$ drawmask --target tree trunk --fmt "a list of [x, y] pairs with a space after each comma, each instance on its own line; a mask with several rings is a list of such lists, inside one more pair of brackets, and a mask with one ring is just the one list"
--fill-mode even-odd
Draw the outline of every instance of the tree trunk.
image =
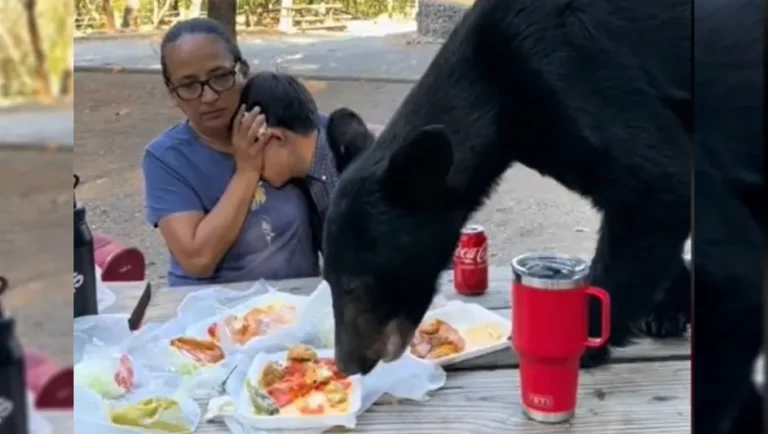
[[190, 18], [195, 17], [199, 17], [201, 12], [202, 0], [191, 0], [190, 2], [189, 15]]
[[281, 0], [281, 8], [279, 18], [278, 29], [279, 31], [288, 33], [293, 31], [293, 12], [291, 8], [293, 7], [293, 0]]
[[125, 29], [134, 28], [132, 29], [138, 30], [139, 24], [139, 18], [140, 0], [126, 0], [125, 5], [123, 11], [121, 27]]
[[104, 21], [105, 30], [109, 32], [113, 32], [116, 30], [116, 26], [114, 14], [114, 10], [112, 4], [112, 0], [102, 0], [102, 13]]
[[394, 11], [394, 0], [388, 0], [387, 7], [387, 11], [388, 17], [390, 20], [393, 19]]
[[29, 38], [35, 61], [35, 73], [37, 85], [38, 96], [44, 100], [50, 100], [52, 97], [51, 88], [48, 75], [46, 68], [46, 58], [36, 16], [36, 0], [24, 0], [23, 5], [25, 9]]
[[208, 18], [216, 20], [225, 25], [233, 38], [236, 38], [236, 24], [237, 2], [236, 0], [209, 0], [208, 4], [207, 13]]

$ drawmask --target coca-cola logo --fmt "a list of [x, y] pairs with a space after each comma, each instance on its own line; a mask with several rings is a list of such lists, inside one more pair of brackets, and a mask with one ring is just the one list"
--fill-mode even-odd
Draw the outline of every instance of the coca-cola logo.
[[455, 260], [465, 263], [482, 264], [486, 263], [487, 261], [488, 250], [487, 243], [484, 243], [479, 246], [459, 246], [455, 251], [454, 256]]

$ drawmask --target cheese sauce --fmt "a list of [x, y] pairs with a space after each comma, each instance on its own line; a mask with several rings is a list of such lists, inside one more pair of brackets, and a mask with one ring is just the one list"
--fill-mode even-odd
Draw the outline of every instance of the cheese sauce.
[[494, 345], [507, 338], [510, 330], [505, 330], [504, 324], [494, 321], [488, 321], [476, 324], [465, 329], [461, 333], [465, 340], [468, 349], [487, 347], [488, 346]]

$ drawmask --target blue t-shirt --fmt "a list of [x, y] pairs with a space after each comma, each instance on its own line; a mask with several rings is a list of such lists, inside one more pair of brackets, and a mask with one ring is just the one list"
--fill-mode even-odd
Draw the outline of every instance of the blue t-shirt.
[[[261, 183], [237, 241], [224, 256], [210, 279], [199, 279], [186, 274], [172, 255], [168, 277], [170, 286], [250, 281], [262, 279], [275, 280], [319, 275], [318, 254], [313, 246], [307, 199], [300, 189], [291, 184], [278, 189]], [[194, 211], [205, 213], [210, 212], [223, 194], [235, 171], [234, 156], [216, 150], [204, 144], [187, 122], [182, 122], [167, 130], [149, 144], [144, 152], [142, 166], [145, 182], [145, 208], [147, 221], [155, 227], [160, 220], [175, 213]]]

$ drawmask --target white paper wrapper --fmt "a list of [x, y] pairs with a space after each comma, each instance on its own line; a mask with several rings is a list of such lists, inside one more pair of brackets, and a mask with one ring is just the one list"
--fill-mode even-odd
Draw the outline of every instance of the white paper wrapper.
[[73, 352], [74, 370], [74, 384], [86, 387], [99, 394], [106, 399], [117, 399], [136, 390], [152, 385], [156, 380], [141, 363], [137, 363], [131, 354], [136, 336], [130, 332], [128, 325], [128, 316], [119, 314], [80, 317], [74, 320]]
[[[356, 376], [351, 378], [355, 392], [360, 391], [358, 396], [353, 395], [350, 404], [355, 411], [345, 416], [319, 417], [269, 416], [255, 417], [249, 410], [245, 381], [249, 378], [257, 378], [262, 368], [267, 361], [271, 360], [285, 362], [286, 352], [258, 355], [248, 364], [239, 364], [226, 383], [227, 398], [214, 398], [209, 404], [209, 411], [205, 418], [221, 417], [232, 433], [237, 434], [287, 433], [296, 434], [319, 434], [334, 426], [343, 426], [350, 429], [355, 427], [358, 416], [368, 409], [381, 397], [385, 394], [398, 398], [423, 401], [427, 399], [429, 393], [445, 385], [446, 372], [436, 364], [429, 364], [416, 360], [406, 353], [400, 360], [387, 364], [380, 364], [370, 373], [364, 377]], [[333, 350], [317, 350], [320, 357], [332, 357]]]
[[192, 398], [208, 398], [219, 395], [227, 376], [237, 364], [241, 356], [233, 352], [225, 352], [225, 359], [214, 365], [200, 365], [174, 348], [170, 344], [171, 339], [184, 335], [185, 325], [180, 318], [176, 318], [164, 324], [148, 324], [144, 326], [132, 341], [131, 353], [135, 360], [152, 375], [171, 375], [179, 379], [182, 389]]
[[52, 427], [48, 422], [34, 407], [34, 398], [31, 393], [27, 392], [27, 403], [28, 425], [28, 432], [31, 434], [52, 434]]
[[479, 357], [509, 347], [508, 337], [510, 336], [512, 327], [510, 319], [501, 316], [476, 303], [468, 303], [456, 300], [437, 304], [433, 303], [433, 308], [428, 311], [422, 322], [434, 319], [441, 319], [455, 328], [463, 336], [466, 329], [482, 323], [495, 323], [504, 332], [499, 340], [486, 345], [473, 345], [468, 341], [466, 350], [458, 354], [430, 361], [445, 366], [455, 364], [470, 359]]
[[[298, 321], [304, 314], [308, 299], [306, 296], [299, 296], [277, 291], [269, 287], [267, 292], [261, 295], [251, 295], [235, 306], [217, 313], [213, 318], [205, 317], [186, 329], [185, 336], [205, 339], [208, 338], [207, 329], [213, 324], [217, 324], [222, 347], [229, 352], [236, 352], [254, 355], [260, 352], [273, 351], [286, 348], [286, 345], [292, 342], [299, 342], [307, 338], [309, 331], [301, 327]], [[274, 303], [279, 303], [296, 308], [297, 323], [275, 329], [266, 335], [253, 338], [242, 345], [232, 342], [223, 321], [228, 315], [235, 315], [241, 317], [254, 308], [268, 305]], [[190, 308], [191, 304], [187, 304], [187, 315], [194, 315]], [[187, 299], [199, 297], [200, 293], [192, 293]]]
[[190, 428], [189, 433], [194, 432], [199, 424], [201, 414], [199, 406], [196, 402], [180, 393], [167, 394], [168, 389], [172, 388], [172, 384], [167, 383], [156, 388], [149, 387], [118, 401], [104, 401], [100, 396], [89, 389], [76, 386], [74, 390], [74, 405], [73, 422], [77, 428], [77, 432], [105, 434], [149, 433], [154, 431], [111, 424], [109, 410], [112, 407], [120, 407], [152, 397], [167, 397], [175, 399], [180, 405], [186, 422]]
[[[235, 388], [241, 388], [235, 400], [235, 413], [240, 421], [249, 426], [266, 430], [304, 429], [319, 428], [319, 429], [337, 426], [353, 428], [356, 422], [356, 414], [360, 410], [362, 399], [362, 386], [360, 376], [349, 377], [352, 385], [349, 401], [349, 413], [344, 415], [322, 416], [311, 416], [299, 417], [282, 415], [268, 416], [255, 416], [250, 409], [252, 407], [244, 384], [249, 378], [252, 384], [256, 383], [265, 364], [270, 361], [285, 363], [287, 352], [272, 354], [260, 354], [255, 357], [248, 368], [244, 377], [237, 376], [236, 380], [243, 381], [228, 381], [226, 388], [232, 397]], [[333, 358], [333, 350], [318, 350], [318, 356], [322, 358]]]
[[112, 306], [116, 302], [116, 297], [114, 293], [105, 285], [101, 278], [102, 270], [97, 266], [95, 266], [96, 283], [97, 293], [97, 301], [98, 311], [101, 312]]

